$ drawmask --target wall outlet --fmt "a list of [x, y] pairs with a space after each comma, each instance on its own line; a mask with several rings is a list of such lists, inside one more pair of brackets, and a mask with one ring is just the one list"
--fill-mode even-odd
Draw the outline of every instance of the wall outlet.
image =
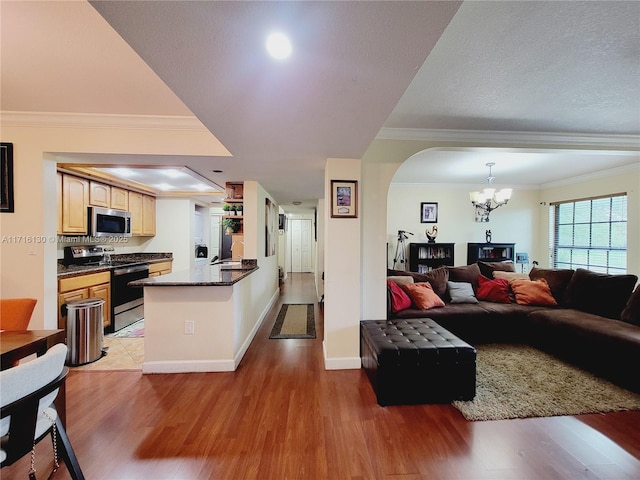
[[185, 321], [184, 328], [184, 333], [188, 335], [193, 335], [194, 333], [194, 321]]

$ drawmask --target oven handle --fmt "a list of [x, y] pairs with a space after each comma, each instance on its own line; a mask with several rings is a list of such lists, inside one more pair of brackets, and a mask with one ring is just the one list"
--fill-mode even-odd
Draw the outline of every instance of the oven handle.
[[145, 264], [141, 265], [137, 265], [129, 267], [123, 268], [114, 269], [113, 271], [113, 275], [116, 276], [122, 275], [130, 273], [145, 271], [149, 271], [149, 266], [148, 264]]

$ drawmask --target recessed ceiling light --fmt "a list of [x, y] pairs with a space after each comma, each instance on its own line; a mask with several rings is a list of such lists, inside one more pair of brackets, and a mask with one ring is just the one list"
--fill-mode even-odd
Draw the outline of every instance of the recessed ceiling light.
[[272, 57], [276, 59], [281, 60], [285, 59], [289, 57], [292, 51], [292, 46], [290, 41], [287, 36], [280, 32], [276, 32], [271, 34], [267, 37], [266, 46], [267, 50]]
[[302, 202], [300, 201], [293, 201], [293, 203], [292, 201], [293, 205], [297, 206], [301, 205]]
[[218, 169], [215, 169], [211, 171], [214, 173], [223, 173], [223, 171]]

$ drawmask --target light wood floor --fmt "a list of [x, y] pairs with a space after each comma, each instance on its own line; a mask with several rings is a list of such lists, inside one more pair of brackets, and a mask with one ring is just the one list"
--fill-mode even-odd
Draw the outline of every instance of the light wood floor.
[[[280, 305], [273, 308], [236, 372], [203, 374], [143, 375], [139, 372], [72, 371], [67, 382], [68, 410], [68, 432], [87, 480], [148, 479], [437, 479], [640, 479], [640, 412], [483, 422], [468, 422], [450, 405], [379, 407], [365, 375], [361, 370], [327, 371], [323, 368], [322, 339], [322, 317], [316, 308], [318, 338], [314, 340], [268, 340], [268, 336]], [[314, 302], [313, 276], [305, 274], [289, 275], [279, 303]], [[45, 478], [51, 447], [46, 440], [38, 451], [39, 478]], [[2, 470], [2, 478], [26, 478], [27, 462]], [[63, 466], [55, 479], [69, 479]]]

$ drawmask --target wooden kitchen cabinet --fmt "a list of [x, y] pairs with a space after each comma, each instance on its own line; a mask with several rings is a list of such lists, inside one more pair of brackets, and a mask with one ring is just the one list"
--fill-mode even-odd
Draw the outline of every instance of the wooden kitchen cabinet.
[[129, 210], [129, 198], [128, 191], [124, 189], [112, 186], [111, 187], [111, 193], [110, 208], [122, 210], [127, 211]]
[[154, 236], [156, 233], [156, 220], [155, 197], [143, 194], [137, 192], [129, 191], [128, 200], [129, 204], [128, 208], [131, 215], [131, 232], [133, 236]]
[[66, 329], [66, 316], [62, 316], [62, 306], [66, 303], [77, 300], [89, 298], [101, 298], [105, 300], [103, 308], [103, 323], [104, 327], [110, 326], [112, 321], [111, 314], [110, 294], [111, 290], [110, 284], [111, 276], [110, 271], [83, 275], [61, 279], [58, 282], [58, 328]]
[[156, 198], [148, 195], [142, 195], [142, 236], [154, 236], [156, 233]]
[[104, 284], [92, 286], [88, 288], [89, 294], [89, 298], [102, 298], [105, 302], [103, 306], [103, 328], [109, 327], [111, 324], [111, 292], [110, 283], [104, 283]]
[[57, 214], [57, 233], [61, 234], [63, 230], [63, 217], [62, 213], [63, 209], [62, 196], [62, 173], [57, 172], [56, 181], [56, 192]]
[[89, 204], [93, 206], [97, 206], [106, 208], [110, 208], [111, 200], [111, 186], [92, 181], [90, 181], [90, 189]]
[[114, 186], [104, 184], [61, 172], [57, 172], [58, 233], [70, 235], [88, 235], [88, 205], [127, 211], [131, 212], [131, 232], [133, 236], [154, 236], [156, 232], [156, 200], [154, 196], [141, 193]]
[[149, 277], [154, 277], [163, 275], [168, 274], [172, 272], [172, 261], [167, 261], [165, 262], [151, 263], [149, 266]]
[[62, 174], [62, 196], [61, 200], [62, 206], [62, 228], [60, 233], [65, 234], [77, 234], [86, 235], [88, 231], [88, 222], [87, 207], [89, 204], [89, 181], [78, 177]]
[[131, 215], [131, 232], [133, 236], [138, 236], [142, 235], [142, 217], [143, 213], [142, 208], [142, 194], [134, 191], [129, 191], [128, 194], [129, 211]]

